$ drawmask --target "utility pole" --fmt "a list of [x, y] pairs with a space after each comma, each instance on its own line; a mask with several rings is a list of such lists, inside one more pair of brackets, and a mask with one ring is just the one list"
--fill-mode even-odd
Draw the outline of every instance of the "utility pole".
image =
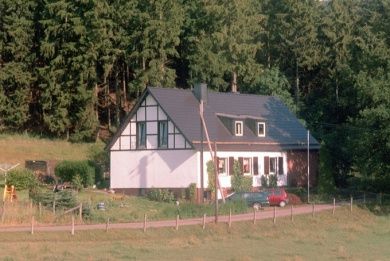
[[309, 164], [310, 156], [309, 152], [310, 146], [310, 132], [308, 129], [307, 134], [307, 201], [309, 204], [310, 200], [310, 162]]
[[[201, 141], [200, 148], [200, 175], [201, 175], [200, 179], [201, 185], [201, 202], [204, 203], [204, 165], [203, 150], [204, 152], [203, 143], [203, 125], [202, 120], [201, 118], [200, 120], [200, 143]], [[203, 100], [201, 100], [200, 103], [200, 112], [203, 114]], [[202, 119], [203, 115], [201, 116], [201, 117]]]

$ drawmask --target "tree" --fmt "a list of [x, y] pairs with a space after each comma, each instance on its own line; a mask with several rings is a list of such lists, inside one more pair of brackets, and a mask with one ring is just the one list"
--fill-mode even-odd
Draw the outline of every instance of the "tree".
[[[74, 133], [76, 133], [83, 129], [83, 123], [87, 124], [86, 128], [90, 130], [89, 134], [96, 132], [96, 122], [86, 121], [81, 121], [85, 118], [95, 118], [92, 110], [88, 110], [89, 106], [93, 103], [93, 89], [96, 77], [95, 70], [96, 52], [90, 48], [88, 34], [89, 20], [83, 14], [94, 8], [94, 2], [75, 2], [63, 0], [56, 0], [58, 1], [46, 2], [42, 16], [41, 24], [44, 31], [44, 38], [41, 43], [41, 52], [44, 59], [45, 66], [39, 70], [41, 93], [40, 101], [42, 106], [43, 118], [43, 122], [47, 129], [53, 134], [57, 136], [61, 136], [65, 134], [68, 138]], [[83, 139], [91, 139], [90, 135], [82, 137], [77, 137]]]
[[29, 119], [30, 87], [35, 81], [32, 68], [34, 61], [33, 48], [34, 32], [33, 11], [36, 6], [35, 1], [11, 1], [5, 0], [0, 3], [0, 103], [0, 126], [3, 125], [8, 128], [16, 130], [22, 130]]
[[259, 35], [262, 30], [262, 18], [257, 12], [257, 2], [250, 0], [237, 0], [228, 2], [216, 0], [217, 1], [203, 1], [198, 7], [200, 12], [203, 16], [198, 18], [204, 21], [198, 25], [207, 25], [196, 30], [196, 35], [191, 37], [192, 51], [189, 57], [191, 79], [191, 83], [205, 81], [212, 87], [221, 91], [225, 91], [229, 88], [233, 91], [238, 91], [238, 86], [242, 83], [250, 83], [261, 69], [260, 65], [256, 63], [255, 59], [258, 52], [261, 48], [261, 44], [259, 41]]

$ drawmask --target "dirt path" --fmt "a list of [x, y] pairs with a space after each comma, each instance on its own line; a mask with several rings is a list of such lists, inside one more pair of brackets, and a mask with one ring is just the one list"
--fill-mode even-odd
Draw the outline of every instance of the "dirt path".
[[[36, 225], [34, 228], [34, 232], [44, 232], [67, 231], [71, 231], [71, 225], [62, 225], [54, 226]], [[143, 229], [144, 223], [142, 222], [133, 222], [131, 223], [121, 223], [109, 224], [109, 229]], [[164, 220], [162, 221], [147, 221], [147, 228], [176, 227], [176, 220]], [[75, 231], [86, 230], [106, 230], [106, 224], [91, 224], [89, 225], [75, 225]], [[31, 226], [19, 226], [15, 227], [0, 227], [0, 232], [22, 232], [31, 231]], [[273, 208], [267, 208], [264, 210], [256, 212], [256, 220], [260, 220], [273, 218]], [[312, 205], [304, 205], [302, 206], [294, 206], [293, 211], [294, 215], [298, 215], [312, 213]], [[203, 223], [203, 218], [193, 218], [189, 219], [179, 220], [179, 226], [200, 225]], [[232, 215], [231, 222], [253, 220], [253, 213], [247, 213], [245, 214]], [[281, 217], [290, 216], [291, 212], [290, 206], [283, 208], [276, 207], [276, 217]], [[315, 205], [315, 212], [333, 209], [333, 205], [321, 204], [323, 205]], [[229, 216], [218, 216], [218, 222], [225, 223], [229, 221]], [[210, 223], [215, 221], [214, 216], [206, 218], [206, 223]]]

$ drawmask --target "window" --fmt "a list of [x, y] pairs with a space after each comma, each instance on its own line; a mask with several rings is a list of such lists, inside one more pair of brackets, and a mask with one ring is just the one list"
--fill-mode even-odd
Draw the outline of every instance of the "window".
[[283, 175], [284, 173], [283, 157], [266, 157], [264, 158], [265, 162], [264, 162], [265, 164], [264, 166], [265, 170], [265, 174], [276, 174]]
[[250, 175], [251, 173], [251, 158], [243, 158], [243, 171], [244, 175]]
[[168, 145], [168, 121], [159, 121], [158, 124], [158, 147], [162, 148], [166, 148]]
[[243, 134], [243, 121], [235, 121], [235, 135], [238, 136], [242, 136]]
[[259, 137], [265, 137], [265, 123], [261, 122], [258, 122], [257, 125], [257, 132]]
[[221, 174], [227, 174], [226, 165], [226, 160], [228, 159], [224, 158], [218, 158], [218, 173]]
[[277, 158], [275, 157], [270, 157], [269, 160], [270, 160], [269, 169], [269, 173], [271, 174], [275, 174], [276, 172], [277, 164], [276, 166], [277, 162]]
[[146, 146], [146, 122], [138, 122], [137, 125], [137, 148], [145, 148]]

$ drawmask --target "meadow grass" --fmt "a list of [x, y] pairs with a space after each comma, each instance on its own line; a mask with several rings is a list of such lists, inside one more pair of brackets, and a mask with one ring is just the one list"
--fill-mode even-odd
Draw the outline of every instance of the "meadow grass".
[[50, 139], [31, 137], [27, 135], [10, 135], [0, 134], [0, 163], [20, 163], [21, 166], [24, 166], [25, 160], [82, 160], [87, 159], [91, 149], [97, 148], [101, 149], [104, 147], [104, 143], [71, 143], [64, 140], [56, 139]]
[[357, 208], [350, 214], [348, 208], [337, 208], [335, 216], [329, 211], [318, 213], [314, 218], [309, 215], [295, 217], [293, 224], [288, 218], [280, 218], [274, 226], [271, 220], [261, 220], [254, 225], [250, 222], [234, 222], [230, 230], [225, 223], [207, 225], [206, 230], [202, 230], [201, 226], [180, 227], [177, 232], [172, 228], [150, 229], [145, 233], [141, 230], [111, 230], [107, 232], [101, 231], [77, 231], [73, 237], [69, 232], [49, 233], [36, 233], [32, 235], [25, 233], [0, 233], [0, 242], [1, 256], [3, 260], [51, 260], [55, 259], [66, 260], [387, 260], [390, 255], [388, 244], [390, 240], [390, 217], [379, 217], [364, 209]]

